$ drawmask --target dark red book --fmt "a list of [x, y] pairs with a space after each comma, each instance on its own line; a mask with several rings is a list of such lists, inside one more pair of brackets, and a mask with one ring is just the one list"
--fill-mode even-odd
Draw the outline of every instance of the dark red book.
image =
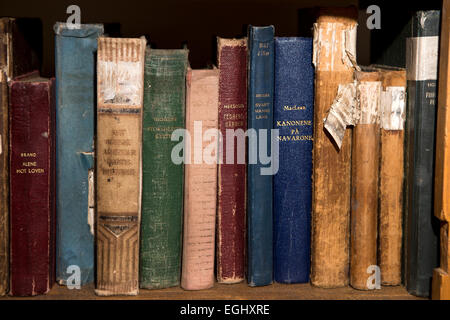
[[48, 293], [55, 280], [55, 226], [54, 155], [54, 79], [40, 78], [37, 72], [14, 79], [10, 85], [10, 246], [10, 294], [14, 296], [30, 296]]
[[[247, 125], [247, 39], [226, 39], [218, 38], [219, 93], [219, 128], [223, 137], [223, 151], [219, 157], [221, 161], [218, 174], [218, 207], [217, 278], [219, 283], [235, 283], [243, 281], [245, 276], [246, 236], [246, 192], [245, 137], [227, 139], [226, 131], [230, 129], [235, 131], [241, 129], [245, 132]], [[227, 145], [234, 141], [233, 155], [227, 154]]]

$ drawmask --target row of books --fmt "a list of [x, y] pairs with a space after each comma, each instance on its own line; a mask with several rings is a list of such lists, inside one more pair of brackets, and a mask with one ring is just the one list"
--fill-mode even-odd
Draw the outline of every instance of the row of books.
[[95, 282], [97, 295], [136, 295], [140, 288], [155, 289], [179, 286], [187, 290], [208, 289], [216, 282], [231, 284], [247, 280], [250, 286], [270, 285], [273, 281], [284, 283], [307, 283], [326, 288], [346, 286], [367, 290], [404, 283], [412, 294], [429, 296], [433, 269], [438, 266], [439, 221], [433, 217], [434, 148], [440, 11], [417, 12], [412, 18], [406, 53], [407, 69], [375, 65], [363, 67], [356, 63], [356, 8], [322, 9], [313, 27], [314, 38], [275, 37], [274, 26], [249, 27], [246, 39], [217, 39], [217, 68], [198, 70], [190, 69], [187, 49], [171, 50], [151, 49], [144, 38], [111, 38], [103, 35], [103, 25], [55, 24], [56, 79], [40, 78], [31, 55], [14, 53], [16, 19], [1, 19], [0, 30], [9, 41], [1, 54], [9, 58], [3, 60], [1, 107], [2, 130], [0, 228], [0, 293], [20, 296], [46, 294], [55, 282], [70, 286]]

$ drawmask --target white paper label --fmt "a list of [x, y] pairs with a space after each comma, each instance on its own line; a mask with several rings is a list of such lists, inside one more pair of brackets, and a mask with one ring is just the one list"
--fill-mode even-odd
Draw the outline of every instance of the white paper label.
[[397, 87], [393, 86], [391, 87], [387, 87], [385, 91], [382, 91], [381, 98], [381, 128], [388, 130], [404, 130], [405, 115], [406, 99], [406, 93], [404, 87]]
[[429, 37], [415, 37], [407, 38], [406, 46], [406, 62], [407, 80], [419, 81], [432, 80], [437, 80], [438, 66], [438, 60], [439, 36], [431, 36]]

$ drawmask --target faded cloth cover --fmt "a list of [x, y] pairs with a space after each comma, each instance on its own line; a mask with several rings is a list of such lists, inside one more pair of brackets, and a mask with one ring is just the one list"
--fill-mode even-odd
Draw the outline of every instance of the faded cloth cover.
[[173, 163], [171, 156], [173, 147], [181, 142], [171, 140], [172, 131], [185, 127], [185, 80], [188, 62], [188, 50], [158, 50], [148, 49], [146, 53], [145, 66], [144, 110], [143, 139], [143, 204], [140, 270], [140, 288], [154, 289], [176, 286], [180, 285], [183, 205], [183, 163]]
[[267, 131], [267, 137], [264, 155], [271, 156], [271, 130], [273, 126], [274, 56], [274, 26], [260, 27], [250, 26], [248, 30], [249, 48], [248, 95], [248, 129], [256, 129], [257, 139], [248, 142], [249, 154], [253, 151], [257, 152], [256, 163], [248, 163], [248, 269], [247, 276], [250, 286], [259, 286], [271, 284], [273, 275], [273, 175], [269, 174], [263, 175], [260, 168], [267, 167], [267, 164], [262, 164], [259, 154], [262, 150], [260, 146], [263, 142], [263, 136]]
[[95, 65], [95, 55], [97, 48], [97, 39], [103, 32], [103, 25], [83, 25], [78, 29], [68, 29], [65, 23], [57, 23], [54, 27], [55, 34], [56, 76], [56, 178], [57, 200], [56, 206], [57, 214], [57, 242], [56, 273], [57, 281], [61, 284], [65, 284], [71, 273], [67, 273], [69, 266], [76, 266], [80, 268], [82, 285], [94, 281], [94, 179], [93, 175], [94, 151]]
[[142, 118], [144, 59], [146, 42], [145, 38], [116, 38], [100, 37], [98, 41], [97, 68], [97, 154], [96, 172], [97, 186], [97, 265], [96, 294], [101, 295], [138, 295], [139, 249], [140, 219], [141, 213], [141, 188]]
[[[217, 268], [217, 278], [220, 283], [236, 283], [244, 280], [245, 272], [246, 228], [246, 176], [245, 153], [245, 142], [242, 134], [240, 139], [230, 135], [229, 141], [226, 136], [227, 129], [231, 129], [239, 137], [239, 128], [245, 132], [247, 125], [247, 39], [226, 39], [218, 38], [218, 66], [220, 71], [219, 80], [219, 129], [223, 137], [223, 153], [218, 156], [223, 162], [219, 165], [218, 180], [218, 219]], [[227, 145], [234, 150], [233, 155], [229, 154], [227, 159]], [[230, 145], [234, 142], [234, 146]]]
[[32, 296], [47, 293], [51, 288], [55, 280], [55, 221], [54, 156], [54, 81], [41, 78], [36, 73], [27, 77], [13, 81], [10, 88], [10, 173], [10, 193], [11, 259], [10, 263], [11, 271], [11, 281], [10, 294], [14, 296]]
[[314, 94], [314, 71], [312, 63], [312, 38], [275, 38], [275, 86], [274, 117], [275, 129], [279, 129], [279, 171], [274, 177], [274, 280], [283, 283], [305, 283], [309, 281], [310, 269], [310, 250], [312, 178], [313, 116]]
[[[187, 93], [186, 102], [186, 128], [190, 134], [190, 151], [188, 155], [190, 164], [185, 165], [184, 223], [183, 251], [181, 287], [188, 290], [208, 289], [214, 285], [215, 235], [217, 191], [217, 156], [218, 136], [206, 131], [212, 129], [218, 129], [218, 91], [219, 69], [210, 70], [188, 70], [186, 84]], [[205, 157], [199, 158], [205, 152]]]

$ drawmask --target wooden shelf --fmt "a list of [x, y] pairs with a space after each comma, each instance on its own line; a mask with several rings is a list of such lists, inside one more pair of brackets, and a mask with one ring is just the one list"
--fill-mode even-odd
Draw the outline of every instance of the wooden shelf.
[[293, 284], [289, 285], [275, 284], [264, 287], [250, 287], [245, 283], [229, 285], [216, 284], [214, 288], [208, 290], [196, 291], [186, 291], [178, 287], [171, 288], [160, 290], [141, 290], [138, 296], [99, 297], [95, 295], [93, 285], [84, 286], [81, 290], [70, 290], [64, 286], [55, 285], [49, 294], [35, 297], [6, 297], [0, 298], [0, 300], [22, 300], [26, 299], [37, 300], [406, 300], [421, 299], [407, 293], [404, 287], [383, 287], [379, 290], [367, 291], [361, 291], [353, 289], [349, 287], [333, 289], [324, 289], [312, 287], [310, 284]]

